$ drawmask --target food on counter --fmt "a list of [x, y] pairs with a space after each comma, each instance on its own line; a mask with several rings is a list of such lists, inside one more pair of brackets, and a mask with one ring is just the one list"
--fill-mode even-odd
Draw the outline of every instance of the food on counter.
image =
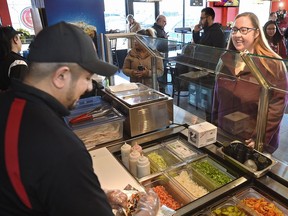
[[166, 169], [167, 168], [167, 164], [163, 157], [156, 152], [152, 152], [147, 155], [150, 159], [151, 160], [160, 168], [162, 169]]
[[[123, 134], [121, 132], [121, 124], [117, 122], [112, 122], [108, 124], [104, 124], [100, 126], [93, 126], [80, 129], [74, 131], [79, 138], [85, 143], [86, 147], [89, 147], [94, 146], [98, 144], [104, 143], [122, 138]], [[109, 133], [106, 132], [109, 131]]]
[[216, 208], [216, 209], [212, 211], [213, 215], [218, 216], [247, 216], [248, 214], [246, 213], [242, 210], [241, 210], [236, 206], [231, 205], [226, 207], [222, 207]]
[[202, 186], [200, 186], [190, 178], [188, 172], [186, 171], [181, 171], [179, 175], [174, 177], [175, 180], [177, 181], [186, 189], [194, 196], [197, 198], [201, 197], [210, 192]]
[[250, 197], [242, 200], [240, 201], [242, 202], [251, 209], [255, 210], [259, 215], [264, 216], [284, 216], [284, 213], [273, 203], [268, 201], [264, 198], [258, 198]]
[[232, 179], [228, 176], [221, 172], [221, 171], [206, 160], [200, 160], [202, 161], [197, 161], [192, 163], [191, 166], [193, 167], [199, 172], [203, 174], [213, 180], [218, 184], [222, 186], [232, 181]]
[[126, 212], [128, 216], [131, 216], [133, 212], [135, 212], [139, 201], [140, 199], [140, 194], [138, 193], [133, 193], [129, 199], [128, 200], [128, 204]]
[[165, 205], [170, 208], [174, 210], [176, 210], [180, 208], [181, 206], [167, 191], [164, 186], [160, 185], [152, 188], [154, 191], [158, 196], [160, 200], [161, 205]]

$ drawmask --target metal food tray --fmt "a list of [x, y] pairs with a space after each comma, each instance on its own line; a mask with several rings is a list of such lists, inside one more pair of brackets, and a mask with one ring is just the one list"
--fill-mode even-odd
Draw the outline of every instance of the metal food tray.
[[264, 169], [258, 171], [254, 171], [252, 170], [248, 167], [238, 161], [232, 157], [228, 155], [223, 152], [223, 147], [219, 147], [221, 148], [217, 149], [224, 157], [226, 159], [239, 168], [245, 172], [250, 174], [256, 178], [259, 178], [266, 174], [276, 163], [276, 161], [270, 158], [269, 158], [260, 152], [253, 150], [253, 151], [258, 153], [259, 154], [263, 156], [271, 162], [271, 164]]
[[218, 176], [214, 173], [212, 178], [210, 177], [209, 176], [207, 170], [206, 173], [201, 172], [197, 169], [195, 164], [200, 162], [207, 161], [213, 168], [217, 170], [217, 172], [223, 176], [224, 178], [224, 176], [231, 181], [235, 180], [235, 177], [229, 173], [228, 172], [226, 168], [222, 166], [218, 163], [210, 158], [210, 157], [206, 155], [207, 156], [204, 155], [203, 157], [195, 161], [191, 162], [186, 165], [187, 167], [187, 169], [191, 169], [194, 173], [197, 173], [198, 178], [206, 184], [211, 191], [219, 188], [226, 184], [222, 183], [220, 183], [213, 179], [213, 178]]
[[203, 153], [201, 152], [185, 140], [183, 138], [177, 137], [179, 138], [175, 138], [168, 140], [166, 140], [161, 144], [167, 148], [180, 158], [185, 161], [190, 161], [194, 159], [196, 159], [201, 155], [203, 155]]
[[[186, 169], [186, 165], [179, 167], [171, 169], [166, 171], [166, 173], [175, 183], [175, 184], [179, 185], [179, 187], [183, 188], [183, 190], [187, 191], [188, 194], [194, 198], [194, 200], [195, 200], [202, 197], [211, 192], [214, 188], [212, 187], [210, 187], [210, 185], [203, 181], [198, 177], [198, 173], [193, 172], [191, 169]], [[200, 194], [195, 191], [195, 189], [194, 187], [192, 191], [188, 190], [187, 186], [184, 185], [176, 179], [175, 178], [175, 177], [180, 175], [182, 171], [186, 171], [188, 173], [189, 177], [189, 179], [202, 188], [202, 192], [206, 190], [208, 192], [205, 194]], [[187, 181], [184, 182], [187, 183]], [[193, 182], [192, 184], [194, 185]]]
[[181, 207], [193, 201], [193, 198], [189, 196], [186, 192], [176, 185], [170, 178], [163, 174], [156, 176], [149, 179], [145, 179], [144, 181], [140, 181], [140, 182], [145, 188], [147, 190], [154, 187], [159, 186], [163, 186], [168, 193], [170, 195], [171, 195], [174, 200], [178, 202], [181, 206]]
[[[142, 150], [144, 155], [148, 157], [150, 161], [151, 167], [151, 172], [153, 173], [166, 170], [167, 169], [177, 165], [181, 163], [183, 163], [183, 161], [167, 149], [160, 145], [158, 145], [148, 148]], [[164, 168], [160, 166], [156, 163], [148, 156], [151, 153], [155, 153], [162, 157], [165, 162], [165, 164], [168, 166]]]
[[154, 102], [162, 100], [168, 99], [167, 95], [161, 93], [142, 84], [138, 83], [137, 82], [138, 88], [137, 90], [132, 90], [115, 93], [112, 92], [108, 90], [107, 92], [113, 95], [125, 104], [129, 106], [129, 107], [141, 105], [148, 103]]
[[[227, 215], [234, 215], [253, 216], [253, 212], [252, 214], [251, 211], [247, 211], [247, 209], [241, 205], [239, 205], [239, 202], [235, 197], [231, 197], [226, 200], [216, 204], [214, 206], [210, 207], [206, 214], [210, 216]], [[231, 208], [239, 212], [237, 212], [237, 213], [232, 210], [229, 211], [229, 208]], [[227, 212], [223, 212], [223, 210], [225, 211]], [[216, 211], [218, 210], [219, 212]]]
[[283, 206], [277, 202], [272, 200], [264, 195], [258, 192], [251, 187], [242, 191], [234, 196], [238, 201], [238, 205], [242, 208], [249, 212], [254, 216], [255, 214], [255, 216], [264, 215], [257, 212], [257, 211], [249, 207], [244, 203], [241, 201], [247, 198], [253, 198], [260, 199], [262, 198], [268, 202], [275, 205], [283, 214], [284, 215], [288, 215], [288, 210]]

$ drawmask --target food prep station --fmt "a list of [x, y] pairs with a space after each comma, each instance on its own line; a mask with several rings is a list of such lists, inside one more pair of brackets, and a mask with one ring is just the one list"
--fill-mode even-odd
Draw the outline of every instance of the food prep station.
[[[187, 141], [189, 120], [193, 119], [193, 115], [176, 106], [172, 107], [174, 115], [173, 121], [180, 123], [166, 127], [161, 125], [159, 129], [132, 138], [129, 127], [124, 126], [127, 117], [110, 105], [110, 102], [103, 101], [98, 98], [80, 100], [79, 106], [83, 110], [76, 109], [67, 120], [68, 122], [91, 110], [91, 104], [96, 107], [103, 106], [112, 110], [99, 116], [91, 121], [82, 123], [88, 128], [85, 133], [89, 132], [91, 127], [102, 128], [98, 120], [111, 129], [113, 122], [120, 123], [124, 135], [120, 133], [119, 138], [97, 143], [96, 147], [90, 149], [95, 171], [103, 188], [115, 188], [122, 189], [129, 184], [140, 191], [151, 188], [166, 196], [160, 202], [175, 211], [173, 215], [224, 215], [228, 212], [237, 215], [259, 215], [253, 208], [252, 203], [249, 208], [244, 202], [267, 202], [267, 206], [273, 206], [274, 211], [281, 211], [284, 215], [288, 215], [287, 194], [288, 194], [287, 183], [283, 178], [275, 178], [276, 174], [271, 174], [271, 170], [281, 163], [257, 151], [247, 152], [240, 158], [235, 158], [233, 151], [240, 152], [241, 143], [232, 143], [228, 146], [222, 146], [217, 143], [198, 148]], [[146, 176], [139, 178], [131, 173], [122, 163], [121, 148], [125, 143], [142, 146], [142, 153], [150, 159], [151, 173]], [[248, 157], [254, 161], [261, 169], [256, 170], [243, 164]], [[78, 121], [73, 127], [77, 135], [78, 127], [84, 128]], [[259, 157], [266, 160], [261, 166], [258, 161]], [[115, 173], [118, 178], [115, 184]], [[138, 121], [134, 117], [129, 120]], [[106, 155], [98, 153], [104, 151]], [[88, 149], [92, 146], [87, 144]], [[154, 160], [155, 154], [158, 159]], [[92, 122], [97, 119], [97, 123]], [[126, 131], [130, 135], [125, 135]]]
[[[249, 151], [242, 143], [234, 142], [227, 137], [217, 127], [217, 142], [198, 148], [191, 141], [189, 126], [200, 123], [206, 123], [201, 118], [194, 121], [196, 116], [173, 104], [173, 98], [136, 82], [133, 89], [116, 91], [107, 87], [99, 90], [97, 95], [101, 96], [105, 107], [110, 111], [94, 109], [95, 113], [87, 113], [92, 119], [85, 127], [83, 122], [75, 125], [71, 125], [71, 119], [67, 120], [75, 131], [85, 128], [83, 133], [90, 132], [88, 129], [92, 124], [106, 139], [87, 146], [92, 157], [94, 169], [103, 188], [108, 189], [123, 189], [128, 185], [140, 191], [151, 188], [158, 193], [162, 206], [168, 206], [171, 211], [167, 212], [167, 208], [161, 208], [159, 215], [210, 215], [214, 216], [223, 215], [288, 215], [288, 168], [287, 163], [278, 160], [255, 150]], [[210, 66], [216, 66], [218, 58], [223, 51], [212, 48], [195, 45], [191, 45], [194, 51], [191, 55], [184, 55], [180, 49], [167, 54], [169, 62], [185, 65], [213, 75]], [[125, 143], [134, 146], [141, 146], [143, 155], [149, 159], [150, 165], [150, 173], [140, 177], [122, 163], [121, 148]], [[253, 73], [257, 75], [259, 71], [251, 63], [252, 59], [248, 55], [239, 56], [236, 52], [235, 57], [243, 58]], [[234, 135], [238, 133], [237, 126], [241, 125], [236, 119], [227, 117], [228, 125], [235, 125], [225, 129], [235, 128]], [[154, 39], [148, 43], [146, 38], [138, 37], [134, 40], [141, 40], [152, 53], [156, 50], [148, 45], [156, 44]], [[109, 136], [110, 129], [115, 127], [115, 122], [118, 126], [116, 132], [119, 136], [115, 139]], [[259, 123], [258, 137], [260, 141], [264, 132]], [[262, 114], [260, 123], [265, 120], [264, 109], [260, 109]], [[265, 102], [265, 90], [260, 100]], [[207, 53], [214, 53], [215, 58], [211, 58]], [[102, 124], [98, 124], [99, 118], [103, 119]], [[101, 130], [102, 125], [106, 125], [105, 130]], [[74, 118], [79, 117], [79, 112]], [[109, 105], [108, 109], [105, 103]]]

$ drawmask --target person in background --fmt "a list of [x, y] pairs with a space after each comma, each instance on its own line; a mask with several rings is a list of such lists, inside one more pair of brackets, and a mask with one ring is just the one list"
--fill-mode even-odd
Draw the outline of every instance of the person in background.
[[128, 32], [136, 32], [140, 30], [141, 28], [140, 24], [137, 22], [132, 14], [128, 14], [126, 19], [128, 23]]
[[[151, 68], [152, 70], [151, 59], [152, 57], [150, 53], [136, 40], [134, 42], [134, 47], [130, 50], [125, 58], [122, 70], [124, 74], [130, 77], [130, 82], [139, 82], [151, 88], [153, 87], [152, 78], [152, 73]], [[157, 59], [157, 77], [159, 77], [163, 75], [163, 63], [162, 59], [158, 58]], [[151, 29], [147, 29], [145, 30], [141, 30], [136, 34], [145, 35], [150, 37], [154, 37], [151, 33]]]
[[19, 34], [23, 33], [15, 30], [11, 25], [6, 27], [0, 27], [0, 91], [4, 91], [8, 89], [10, 85], [10, 79], [13, 78], [22, 80], [24, 75], [28, 69], [26, 61], [23, 57], [19, 54], [22, 48], [22, 43]]
[[[29, 69], [25, 75], [23, 81], [13, 80], [10, 91], [0, 94], [0, 153], [0, 209], [1, 215], [32, 215], [68, 216], [114, 215], [110, 205], [127, 208], [127, 195], [117, 189], [103, 191], [97, 176], [94, 172], [91, 157], [84, 144], [66, 124], [63, 117], [69, 115], [69, 110], [73, 109], [82, 94], [92, 89], [91, 77], [95, 73], [105, 76], [111, 76], [117, 71], [117, 67], [104, 62], [98, 59], [92, 39], [78, 27], [64, 22], [61, 22], [45, 28], [39, 32], [30, 46], [30, 52], [28, 57]], [[140, 215], [156, 215], [159, 205], [158, 198], [151, 190], [146, 194], [142, 194], [136, 211]]]
[[277, 21], [277, 16], [276, 12], [271, 12], [269, 15], [269, 20], [273, 21]]
[[167, 23], [167, 21], [166, 16], [162, 15], [158, 15], [153, 26], [152, 27], [156, 32], [156, 37], [159, 38], [166, 38], [167, 40], [168, 36], [168, 32], [167, 34], [164, 29]]
[[270, 46], [274, 52], [280, 55], [283, 59], [287, 58], [286, 48], [285, 44], [285, 40], [282, 34], [281, 34], [277, 24], [276, 21], [269, 20], [271, 21], [266, 22], [263, 28], [264, 33], [266, 38], [267, 39]]
[[[193, 35], [193, 39], [194, 43], [209, 46], [215, 47], [224, 48], [226, 43], [224, 34], [219, 23], [214, 23], [215, 13], [213, 9], [209, 7], [207, 7], [203, 9], [202, 8], [200, 20], [199, 24], [198, 24], [194, 26]], [[203, 31], [202, 35], [199, 34], [202, 29]]]
[[[225, 116], [234, 113], [243, 113], [240, 115], [250, 117], [244, 130], [236, 134], [237, 138], [246, 142], [249, 147], [254, 148], [256, 136], [256, 125], [260, 93], [261, 93], [261, 87], [251, 72], [238, 53], [230, 52], [225, 52], [218, 63], [217, 70], [216, 82], [214, 90], [214, 94], [212, 122], [218, 125], [218, 127], [230, 132], [232, 128], [225, 129]], [[262, 28], [256, 15], [250, 12], [246, 12], [237, 15], [234, 22], [234, 26], [231, 31], [231, 36], [227, 46], [227, 50], [234, 50], [240, 52], [248, 51], [249, 53], [262, 56], [268, 56], [265, 58], [252, 58], [261, 73], [271, 85], [275, 86], [280, 89], [287, 90], [287, 85], [286, 68], [282, 61], [273, 59], [274, 58], [280, 58], [280, 56], [271, 49], [266, 39]], [[280, 91], [270, 90], [269, 95], [269, 104], [267, 118], [266, 130], [263, 151], [272, 154], [278, 147], [280, 123], [282, 119], [287, 101], [286, 94]]]

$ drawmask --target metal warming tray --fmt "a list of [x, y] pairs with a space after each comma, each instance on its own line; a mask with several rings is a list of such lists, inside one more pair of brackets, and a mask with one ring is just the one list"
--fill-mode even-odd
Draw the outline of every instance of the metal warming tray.
[[173, 98], [161, 93], [142, 84], [136, 82], [138, 88], [133, 90], [123, 91], [115, 93], [110, 91], [106, 87], [105, 91], [106, 95], [104, 97], [118, 110], [125, 115], [126, 119], [124, 122], [124, 129], [128, 135], [132, 137], [150, 132], [169, 126], [173, 119]]
[[[271, 158], [270, 158], [258, 151], [254, 149], [252, 150], [247, 147], [243, 144], [239, 142], [234, 142], [236, 143], [232, 143], [228, 146], [219, 148], [218, 151], [222, 154], [224, 158], [245, 172], [255, 177], [255, 178], [259, 178], [266, 174], [276, 163], [276, 161]], [[253, 167], [249, 167], [245, 162], [249, 158], [254, 161], [257, 167], [257, 170], [253, 169]], [[262, 164], [259, 163], [259, 162], [260, 158], [266, 162]], [[245, 150], [238, 149], [234, 146], [237, 145], [243, 149]], [[244, 151], [242, 158], [240, 156], [242, 151]]]

